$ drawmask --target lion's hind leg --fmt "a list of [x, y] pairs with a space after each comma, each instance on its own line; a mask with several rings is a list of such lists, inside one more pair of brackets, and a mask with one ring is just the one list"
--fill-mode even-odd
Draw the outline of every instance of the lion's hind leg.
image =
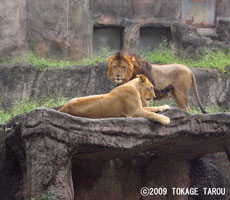
[[175, 99], [178, 107], [186, 112], [190, 111], [189, 110], [188, 101], [188, 93], [187, 91], [183, 91], [183, 92], [177, 89], [176, 88], [173, 94], [173, 96]]
[[140, 109], [136, 112], [135, 117], [141, 117], [149, 119], [153, 121], [156, 121], [162, 124], [162, 125], [166, 125], [170, 123], [170, 119], [167, 117], [163, 115], [154, 113], [154, 112], [149, 111], [145, 109]]

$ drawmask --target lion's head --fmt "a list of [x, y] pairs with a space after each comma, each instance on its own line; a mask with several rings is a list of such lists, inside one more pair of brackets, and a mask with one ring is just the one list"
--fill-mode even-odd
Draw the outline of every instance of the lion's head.
[[154, 86], [152, 84], [145, 75], [141, 74], [136, 76], [138, 77], [136, 78], [139, 78], [139, 85], [138, 83], [140, 93], [141, 99], [143, 103], [148, 104], [148, 102], [152, 100], [156, 97], [154, 91]]
[[127, 54], [123, 52], [116, 52], [114, 56], [108, 58], [109, 63], [108, 64], [108, 69], [107, 73], [109, 77], [114, 83], [119, 84], [119, 85], [127, 82], [133, 77], [134, 69], [134, 64], [135, 58], [134, 56], [130, 56]]

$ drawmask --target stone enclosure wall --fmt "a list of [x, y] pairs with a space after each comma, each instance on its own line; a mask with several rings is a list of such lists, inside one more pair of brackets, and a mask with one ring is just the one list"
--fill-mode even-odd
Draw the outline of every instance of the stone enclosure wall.
[[[43, 97], [57, 98], [61, 96], [70, 98], [80, 96], [107, 93], [116, 86], [107, 78], [107, 63], [101, 63], [95, 66], [72, 66], [64, 68], [41, 70], [36, 69], [34, 66], [22, 64], [13, 64], [2, 66], [0, 68], [0, 89], [2, 92], [0, 99], [0, 107], [7, 109], [12, 108], [16, 103], [25, 102], [31, 100], [37, 100]], [[226, 70], [226, 74], [221, 73], [218, 69], [214, 69], [196, 68], [192, 69], [197, 81], [197, 85], [200, 96], [201, 102], [204, 106], [213, 107], [221, 107], [230, 110], [230, 104], [229, 100], [230, 96], [230, 81], [229, 77], [230, 69], [227, 65]], [[189, 105], [197, 107], [197, 102], [192, 88], [191, 87], [189, 97]], [[175, 100], [169, 99], [170, 102]]]
[[[182, 15], [184, 9], [183, 5], [189, 0], [164, 0], [160, 1], [154, 0], [129, 0], [125, 1], [121, 0], [116, 1], [108, 0], [102, 0], [98, 1], [90, 0], [53, 0], [49, 1], [43, 0], [39, 1], [33, 0], [9, 0], [0, 2], [0, 56], [6, 56], [18, 54], [27, 50], [32, 50], [36, 53], [42, 56], [52, 58], [77, 60], [87, 56], [92, 55], [93, 51], [98, 48], [97, 43], [93, 40], [98, 37], [99, 45], [110, 43], [115, 49], [120, 48], [129, 51], [135, 51], [146, 45], [151, 48], [162, 36], [174, 41], [174, 37], [171, 37], [172, 25], [174, 21], [183, 22]], [[215, 7], [214, 25], [217, 29], [217, 33], [220, 33], [218, 22], [223, 19], [228, 21], [230, 14], [229, 0], [212, 0]], [[220, 39], [224, 41], [230, 36], [226, 30], [227, 36], [220, 35]], [[201, 4], [206, 1], [193, 1], [193, 3]], [[224, 23], [220, 23], [221, 27], [222, 31]], [[113, 39], [111, 42], [110, 34]], [[153, 38], [150, 36], [156, 34]]]

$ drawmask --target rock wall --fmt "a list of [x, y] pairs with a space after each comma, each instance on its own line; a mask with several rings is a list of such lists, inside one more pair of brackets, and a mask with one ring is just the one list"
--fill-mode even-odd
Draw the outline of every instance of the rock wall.
[[[229, 82], [230, 76], [228, 76], [229, 72], [227, 71], [230, 69], [227, 65], [226, 70], [226, 74], [224, 74], [220, 73], [218, 69], [212, 69], [196, 68], [192, 69], [193, 72], [196, 78], [197, 85], [201, 101], [204, 105], [214, 107], [218, 107], [218, 106], [223, 108], [228, 109], [230, 108], [230, 104], [228, 100], [230, 93], [230, 84]], [[191, 87], [190, 92], [189, 101], [191, 106], [196, 106], [198, 105], [192, 88]]]
[[[5, 162], [9, 168], [4, 168], [3, 179], [0, 179], [0, 195], [2, 200], [15, 199], [26, 199], [39, 196], [39, 194], [46, 194], [52, 185], [57, 200], [66, 200], [81, 199], [92, 200], [97, 199], [126, 200], [141, 199], [145, 200], [152, 199], [152, 196], [141, 197], [140, 191], [141, 187], [162, 187], [167, 189], [167, 194], [156, 197], [161, 200], [188, 200], [195, 200], [198, 196], [200, 200], [228, 200], [227, 194], [221, 195], [203, 195], [203, 187], [214, 187], [225, 188], [222, 176], [213, 155], [197, 159], [206, 154], [225, 151], [223, 147], [229, 150], [230, 136], [230, 113], [222, 113], [210, 115], [190, 115], [174, 108], [162, 114], [171, 118], [171, 124], [167, 126], [141, 118], [133, 119], [116, 118], [112, 119], [87, 119], [75, 117], [49, 109], [37, 109], [12, 119], [7, 125], [6, 134], [6, 151], [11, 158]], [[199, 196], [177, 195], [173, 194], [172, 187], [181, 188], [195, 187], [199, 189]], [[14, 174], [10, 171], [13, 165]], [[15, 182], [4, 181], [10, 180]]]
[[230, 18], [230, 7], [229, 0], [219, 0], [215, 2], [217, 3], [217, 6], [216, 7], [217, 19], [224, 18]]
[[[154, 0], [119, 0], [115, 1], [109, 0], [102, 0], [98, 1], [90, 0], [55, 0], [46, 1], [44, 0], [39, 1], [33, 0], [9, 0], [0, 3], [0, 22], [1, 26], [0, 35], [0, 55], [5, 57], [17, 52], [21, 53], [25, 50], [31, 50], [40, 55], [40, 56], [58, 59], [67, 59], [78, 60], [84, 57], [92, 56], [93, 50], [93, 35], [94, 27], [119, 27], [123, 30], [121, 35], [122, 45], [122, 49], [129, 51], [137, 51], [139, 48], [139, 36], [141, 27], [157, 27], [170, 29], [173, 22], [176, 21], [180, 22], [182, 13], [182, 0], [173, 0], [169, 1], [165, 0], [160, 1]], [[229, 10], [230, 10], [228, 0], [217, 1], [216, 22], [217, 20], [230, 17]]]
[[7, 108], [11, 108], [15, 103], [23, 101], [27, 101], [31, 99], [39, 99], [45, 96], [46, 97], [56, 98], [62, 96], [72, 98], [70, 97], [82, 96], [105, 93], [110, 91], [114, 86], [107, 76], [107, 66], [104, 64], [100, 64], [96, 66], [86, 67], [88, 66], [71, 66], [66, 68], [50, 69], [44, 71], [36, 69], [34, 66], [21, 64], [14, 64], [0, 67], [0, 87], [3, 95], [0, 98], [0, 107]]
[[1, 1], [0, 4], [0, 27], [1, 25], [0, 34], [0, 56], [2, 57], [6, 57], [10, 55], [10, 54], [15, 55], [22, 53], [20, 52], [27, 49], [26, 42], [26, 0], [8, 0], [6, 1]]
[[230, 43], [230, 19], [220, 19], [218, 22], [218, 27], [217, 31], [219, 35], [220, 38], [228, 44]]
[[73, 1], [66, 0], [66, 1], [59, 0], [57, 1], [40, 1], [32, 0], [27, 2], [28, 7], [27, 12], [28, 12], [27, 19], [27, 35], [29, 39], [29, 44], [34, 51], [39, 55], [58, 59], [63, 58], [72, 58], [79, 59], [86, 56], [90, 54], [92, 45], [91, 43], [92, 38], [91, 21], [89, 10], [88, 1], [83, 0]]
[[[123, 49], [132, 50], [134, 46], [136, 49], [138, 45], [138, 41], [133, 41], [133, 35], [138, 34], [137, 29], [141, 26], [147, 24], [166, 24], [169, 28], [172, 21], [180, 19], [181, 13], [181, 0], [175, 0], [172, 2], [165, 1], [161, 2], [151, 0], [143, 1], [138, 0], [136, 1], [127, 0], [129, 1], [103, 1], [105, 0], [97, 1], [88, 0], [86, 1], [68, 1], [48, 1], [50, 2], [33, 0], [28, 2], [28, 17], [27, 34], [29, 38], [29, 44], [34, 51], [42, 56], [63, 57], [76, 60], [88, 56], [92, 54], [93, 43], [93, 30], [94, 26], [116, 26], [124, 28], [122, 35], [123, 35]], [[39, 13], [46, 13], [42, 15]]]
[[[3, 91], [0, 100], [0, 107], [7, 108], [11, 108], [15, 103], [31, 100], [36, 100], [45, 96], [46, 97], [56, 98], [62, 96], [70, 98], [78, 96], [82, 96], [106, 93], [116, 86], [107, 77], [107, 63], [102, 63], [95, 66], [86, 67], [84, 66], [72, 66], [64, 68], [51, 69], [43, 70], [39, 70], [30, 65], [20, 64], [7, 65], [0, 67], [0, 91]], [[193, 71], [197, 80], [197, 84], [202, 104], [206, 106], [218, 107], [219, 106], [229, 109], [230, 107], [230, 103], [228, 99], [230, 98], [230, 80], [228, 75], [223, 74], [216, 69], [193, 68], [192, 71]], [[189, 98], [190, 106], [197, 106], [197, 102], [193, 91], [191, 87]], [[226, 66], [227, 74], [230, 69]]]
[[[11, 130], [9, 129], [6, 130], [6, 125], [0, 125], [0, 189], [0, 198], [4, 200], [12, 199], [13, 200], [17, 200], [22, 199], [23, 185], [23, 179], [21, 170], [20, 159], [21, 158], [17, 153], [16, 155], [14, 151], [16, 147], [16, 146], [20, 144], [20, 142], [14, 144], [14, 146], [8, 146], [8, 148], [6, 142], [7, 132]], [[21, 120], [17, 116], [17, 122], [15, 126], [14, 124], [14, 128], [16, 128], [16, 125], [21, 123]]]

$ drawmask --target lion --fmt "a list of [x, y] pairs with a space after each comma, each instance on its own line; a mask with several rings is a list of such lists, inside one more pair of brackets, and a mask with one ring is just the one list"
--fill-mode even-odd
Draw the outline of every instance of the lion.
[[154, 113], [158, 111], [163, 111], [169, 109], [168, 105], [157, 107], [142, 107], [142, 102], [148, 103], [150, 101], [155, 97], [154, 88], [150, 81], [147, 78], [147, 77], [141, 74], [134, 79], [122, 85], [117, 87], [106, 94], [96, 95], [77, 98], [72, 99], [67, 102], [64, 106], [59, 109], [60, 112], [68, 113], [68, 114], [80, 117], [93, 118], [102, 118], [125, 117], [133, 118], [136, 117], [141, 117], [149, 119], [153, 121], [157, 121], [163, 125], [166, 125], [170, 123], [170, 119], [163, 115]]
[[[191, 70], [186, 66], [181, 64], [170, 64], [164, 65], [152, 64], [149, 62], [134, 54], [129, 54], [125, 52], [118, 51], [113, 56], [108, 58], [108, 69], [107, 74], [110, 79], [116, 84], [120, 85], [125, 83], [136, 77], [137, 74], [144, 74], [151, 82], [153, 84], [156, 97], [155, 100], [159, 100], [171, 96], [173, 96], [175, 100], [178, 107], [183, 110], [187, 112], [189, 111], [188, 100], [188, 95], [190, 88], [191, 84], [192, 84], [198, 104], [201, 110], [204, 114], [207, 113], [203, 108], [201, 104], [197, 88], [196, 81], [195, 77]], [[146, 105], [143, 101], [143, 106], [147, 106]]]

